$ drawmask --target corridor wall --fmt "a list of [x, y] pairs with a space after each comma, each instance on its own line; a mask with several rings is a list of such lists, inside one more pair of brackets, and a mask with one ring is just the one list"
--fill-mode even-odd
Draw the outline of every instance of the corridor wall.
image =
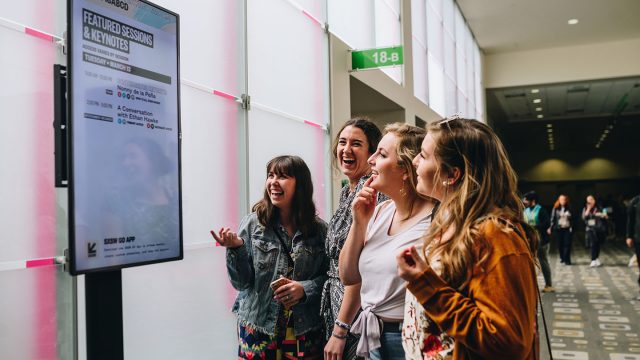
[[[185, 260], [122, 270], [124, 353], [126, 359], [172, 359], [233, 358], [237, 351], [236, 321], [231, 309], [236, 293], [229, 284], [225, 264], [225, 249], [216, 247], [208, 231], [224, 226], [236, 229], [241, 219], [262, 195], [267, 160], [281, 154], [301, 155], [310, 166], [315, 187], [314, 198], [321, 218], [329, 214], [328, 131], [328, 35], [323, 29], [326, 18], [325, 2], [274, 0], [226, 0], [182, 2], [159, 0], [155, 2], [181, 15], [181, 99], [183, 208]], [[2, 84], [13, 84], [0, 90], [0, 112], [3, 125], [12, 129], [0, 133], [0, 161], [5, 167], [0, 176], [1, 221], [0, 283], [4, 292], [0, 300], [0, 359], [85, 359], [83, 275], [75, 280], [52, 260], [67, 248], [67, 190], [54, 188], [53, 123], [53, 63], [66, 64], [59, 44], [66, 26], [66, 0], [49, 2], [25, 1], [0, 10], [0, 42], [5, 50], [0, 57]], [[243, 107], [242, 95], [249, 95], [248, 109]]]

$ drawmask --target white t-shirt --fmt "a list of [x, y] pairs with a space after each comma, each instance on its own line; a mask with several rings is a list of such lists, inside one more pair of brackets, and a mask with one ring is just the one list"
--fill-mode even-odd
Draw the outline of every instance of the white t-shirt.
[[361, 305], [363, 309], [370, 308], [371, 312], [380, 317], [401, 321], [404, 317], [405, 281], [398, 276], [396, 256], [400, 251], [411, 245], [422, 243], [421, 239], [425, 235], [431, 220], [430, 214], [426, 215], [411, 227], [393, 235], [389, 235], [389, 231], [393, 217], [396, 211], [395, 202], [388, 200], [378, 205], [368, 226], [366, 241], [359, 260], [359, 270], [362, 278], [361, 293]]
[[365, 243], [359, 259], [359, 271], [362, 279], [360, 295], [362, 311], [354, 322], [351, 332], [361, 335], [358, 343], [356, 352], [358, 356], [368, 357], [370, 351], [380, 347], [380, 326], [378, 317], [402, 321], [404, 314], [405, 295], [406, 291], [405, 282], [398, 276], [396, 256], [401, 250], [411, 245], [420, 243], [430, 224], [432, 214], [427, 214], [411, 227], [393, 235], [389, 235], [389, 231], [393, 217], [396, 211], [395, 202], [388, 200], [378, 205], [371, 220], [368, 225]]

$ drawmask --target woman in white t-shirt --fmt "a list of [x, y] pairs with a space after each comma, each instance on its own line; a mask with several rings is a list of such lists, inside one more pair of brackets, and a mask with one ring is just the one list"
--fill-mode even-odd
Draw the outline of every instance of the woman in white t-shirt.
[[[426, 130], [405, 124], [396, 123], [388, 125], [375, 153], [368, 159], [373, 173], [356, 197], [352, 205], [353, 221], [339, 260], [340, 278], [345, 285], [361, 284], [361, 302], [362, 310], [352, 327], [351, 331], [361, 335], [356, 354], [371, 359], [405, 360], [401, 339], [401, 333], [406, 291], [403, 280], [398, 277], [395, 256], [401, 249], [413, 244], [419, 244], [429, 225], [435, 201], [418, 194], [415, 187], [417, 175], [411, 161], [418, 153]], [[377, 192], [385, 193], [390, 199], [376, 206]]]

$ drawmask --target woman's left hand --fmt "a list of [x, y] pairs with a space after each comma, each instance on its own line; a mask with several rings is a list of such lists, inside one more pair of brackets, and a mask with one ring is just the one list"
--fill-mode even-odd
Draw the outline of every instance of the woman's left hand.
[[291, 280], [291, 282], [278, 288], [274, 293], [274, 299], [282, 303], [286, 308], [290, 308], [297, 304], [304, 298], [305, 294], [303, 286], [299, 282]]
[[409, 282], [414, 280], [418, 278], [429, 266], [418, 252], [417, 248], [414, 246], [412, 246], [403, 250], [397, 255], [398, 271], [398, 275], [404, 280]]

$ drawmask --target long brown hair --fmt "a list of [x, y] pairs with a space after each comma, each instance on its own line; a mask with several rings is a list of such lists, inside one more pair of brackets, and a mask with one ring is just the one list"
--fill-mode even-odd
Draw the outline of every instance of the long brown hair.
[[[490, 127], [481, 122], [469, 119], [453, 118], [430, 123], [427, 127], [427, 132], [432, 135], [435, 145], [434, 154], [439, 165], [433, 180], [440, 182], [452, 174], [455, 168], [460, 169], [460, 177], [456, 183], [446, 187], [445, 195], [426, 235], [425, 248], [432, 243], [441, 249], [442, 276], [452, 286], [461, 290], [468, 284], [474, 268], [483, 264], [488, 257], [489, 252], [477, 253], [475, 245], [486, 247], [490, 252], [491, 243], [475, 244], [480, 238], [480, 225], [488, 220], [504, 231], [509, 232], [516, 230], [520, 226], [526, 231], [524, 236], [533, 257], [537, 248], [538, 237], [535, 231], [523, 221], [523, 205], [517, 194], [517, 178], [500, 140]], [[453, 225], [455, 232], [450, 240], [443, 243], [439, 243], [443, 233]]]
[[[279, 176], [288, 176], [296, 179], [295, 192], [292, 201], [290, 213], [294, 224], [302, 233], [305, 237], [314, 234], [317, 229], [316, 214], [316, 209], [313, 199], [313, 186], [310, 171], [304, 160], [297, 156], [285, 155], [276, 157], [269, 161], [266, 167], [267, 176], [271, 172]], [[256, 212], [259, 222], [264, 226], [274, 226], [278, 214], [278, 210], [271, 202], [269, 194], [269, 190], [265, 187], [263, 198], [253, 206], [252, 211]]]

